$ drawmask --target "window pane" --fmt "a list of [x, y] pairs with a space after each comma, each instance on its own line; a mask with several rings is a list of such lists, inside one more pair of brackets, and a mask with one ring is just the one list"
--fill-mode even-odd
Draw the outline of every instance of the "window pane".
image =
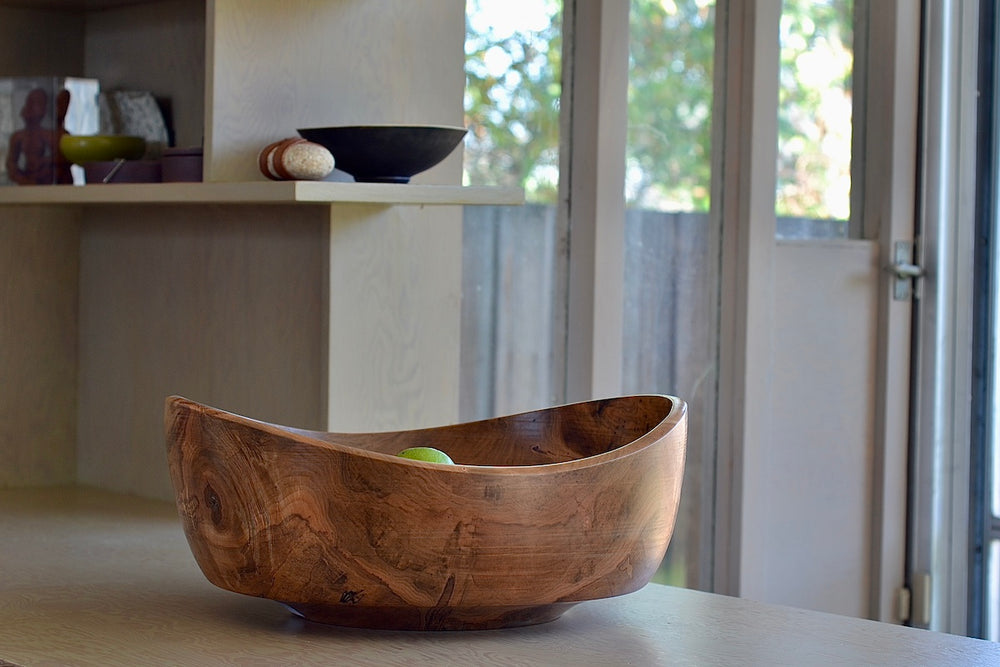
[[[719, 234], [708, 222], [715, 7], [709, 0], [633, 0], [631, 7], [630, 70], [626, 192], [626, 331], [623, 392], [671, 392], [691, 403], [688, 458], [681, 509], [671, 546], [656, 580], [702, 588], [710, 588], [714, 471]], [[467, 4], [466, 113], [471, 132], [466, 145], [466, 184], [523, 185], [529, 205], [522, 207], [467, 207], [465, 212], [462, 379], [462, 419], [487, 416], [558, 403], [553, 346], [565, 249], [557, 224], [555, 198], [558, 176], [560, 5], [536, 0], [523, 6], [542, 13], [527, 16], [507, 0], [469, 0]]]
[[709, 0], [630, 0], [630, 68], [626, 184], [626, 232], [623, 385], [624, 393], [669, 393], [689, 401], [689, 442], [682, 496], [675, 532], [656, 581], [697, 588], [710, 588], [713, 505], [720, 233], [710, 224], [709, 204], [715, 8]]
[[547, 406], [560, 402], [561, 383], [555, 380], [554, 344], [560, 269], [566, 244], [558, 244], [556, 207], [559, 172], [559, 107], [561, 91], [562, 3], [554, 0], [468, 0], [466, 7], [466, 124], [470, 131], [465, 143], [464, 182], [468, 185], [523, 186], [528, 205], [517, 207], [465, 206], [463, 236], [463, 294], [460, 416], [467, 421]]
[[[990, 425], [991, 431], [987, 440], [988, 445], [986, 459], [987, 463], [990, 467], [991, 473], [985, 476], [988, 484], [989, 511], [995, 517], [1000, 517], [1000, 417], [1000, 363], [993, 361], [990, 365], [991, 377], [989, 386], [993, 387], [990, 398], [992, 406]], [[1000, 341], [1000, 293], [994, 297], [991, 341]], [[982, 502], [986, 499], [976, 499], [977, 502]]]
[[778, 219], [778, 238], [834, 238], [848, 236], [851, 193], [853, 34], [853, 0], [783, 0], [780, 28], [780, 54], [776, 212]]
[[628, 207], [666, 211], [708, 211], [711, 170], [710, 153], [714, 36], [714, 2], [707, 0], [632, 0], [630, 10], [630, 40], [628, 134], [626, 161], [626, 201]]
[[986, 617], [985, 627], [986, 631], [985, 638], [994, 641], [1000, 641], [1000, 540], [994, 539], [989, 542], [988, 559], [986, 573], [987, 586]]
[[554, 0], [467, 0], [465, 124], [471, 129], [465, 145], [464, 182], [468, 185], [500, 185], [525, 187], [527, 202], [555, 204], [557, 198], [559, 169], [559, 107], [561, 91], [561, 2]]

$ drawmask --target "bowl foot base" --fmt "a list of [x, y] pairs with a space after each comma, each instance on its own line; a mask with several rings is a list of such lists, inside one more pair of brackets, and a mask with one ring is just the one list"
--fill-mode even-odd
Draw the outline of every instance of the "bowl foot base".
[[402, 184], [410, 183], [411, 177], [407, 176], [389, 176], [367, 175], [354, 175], [355, 182], [362, 183], [379, 183]]
[[297, 604], [285, 603], [286, 607], [310, 621], [338, 626], [390, 630], [484, 630], [540, 624], [555, 620], [576, 603], [561, 603], [529, 607], [487, 607], [465, 608], [443, 607], [426, 608], [404, 607], [364, 607], [339, 604]]

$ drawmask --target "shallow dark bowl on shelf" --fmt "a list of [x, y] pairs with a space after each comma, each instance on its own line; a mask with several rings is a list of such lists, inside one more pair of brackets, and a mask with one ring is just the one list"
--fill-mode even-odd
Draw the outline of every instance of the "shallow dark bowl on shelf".
[[325, 146], [335, 158], [336, 168], [351, 175], [358, 182], [407, 183], [413, 176], [438, 164], [454, 151], [468, 131], [462, 127], [433, 125], [357, 125], [347, 126], [301, 128], [297, 131], [304, 139]]

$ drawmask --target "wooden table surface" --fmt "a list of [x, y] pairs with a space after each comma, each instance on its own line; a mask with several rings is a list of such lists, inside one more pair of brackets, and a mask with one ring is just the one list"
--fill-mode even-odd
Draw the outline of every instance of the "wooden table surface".
[[476, 632], [417, 633], [352, 630], [304, 622], [273, 602], [229, 593], [207, 583], [192, 559], [172, 505], [86, 489], [0, 490], [0, 665], [329, 665], [333, 664], [384, 665], [454, 664], [471, 665], [775, 665], [779, 664], [1000, 665], [1000, 644], [652, 584], [631, 595], [579, 604], [553, 623], [525, 628]]

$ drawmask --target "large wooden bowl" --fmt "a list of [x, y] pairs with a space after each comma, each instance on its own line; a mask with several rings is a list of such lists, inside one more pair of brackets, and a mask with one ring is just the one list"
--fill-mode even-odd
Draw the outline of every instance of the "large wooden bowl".
[[[397, 432], [344, 434], [307, 431], [260, 422], [175, 397], [166, 400], [166, 428], [169, 469], [188, 542], [203, 573], [214, 584], [228, 590], [280, 601], [309, 620], [347, 626], [401, 629], [484, 629], [552, 621], [576, 602], [634, 592], [646, 584], [662, 560], [673, 529], [679, 499], [686, 446], [686, 403], [674, 397], [648, 395], [590, 401], [517, 415], [444, 427]], [[402, 448], [429, 445], [449, 452], [457, 465], [428, 463], [394, 456]]]

